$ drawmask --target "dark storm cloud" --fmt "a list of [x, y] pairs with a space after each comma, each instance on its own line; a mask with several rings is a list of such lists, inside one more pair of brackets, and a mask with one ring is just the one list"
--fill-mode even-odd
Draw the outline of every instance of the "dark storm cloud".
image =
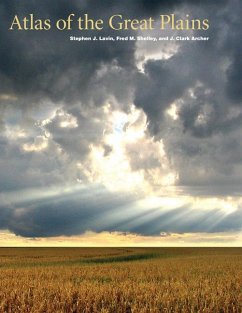
[[[242, 211], [240, 207], [234, 212], [229, 214], [219, 208], [214, 208], [209, 210], [199, 209], [195, 209], [189, 204], [169, 210], [165, 207], [152, 207], [140, 208], [136, 201], [136, 198], [128, 194], [121, 195], [116, 193], [111, 193], [99, 186], [71, 192], [44, 197], [44, 194], [49, 195], [47, 190], [34, 203], [31, 199], [15, 198], [17, 203], [8, 206], [2, 202], [0, 209], [1, 224], [0, 229], [8, 229], [18, 235], [26, 237], [47, 237], [63, 235], [69, 236], [82, 234], [87, 231], [101, 232], [106, 231], [110, 232], [115, 231], [133, 233], [142, 235], [155, 236], [163, 232], [188, 233], [207, 232], [209, 233], [231, 231], [240, 231], [242, 226]], [[5, 201], [3, 195], [1, 200]]]
[[[134, 63], [134, 43], [130, 42], [125, 44], [117, 42], [115, 44], [108, 42], [93, 42], [89, 43], [69, 42], [69, 35], [81, 35], [90, 36], [98, 33], [88, 31], [82, 32], [75, 31], [67, 32], [56, 31], [54, 27], [49, 31], [7, 31], [13, 18], [16, 14], [20, 17], [28, 16], [29, 13], [33, 13], [37, 18], [50, 18], [53, 25], [57, 19], [66, 17], [71, 13], [75, 13], [77, 17], [87, 12], [92, 17], [104, 19], [114, 13], [119, 13], [129, 15], [145, 16], [150, 13], [161, 7], [166, 2], [160, 1], [155, 1], [151, 3], [135, 1], [128, 1], [114, 4], [113, 1], [102, 1], [102, 5], [97, 5], [97, 1], [80, 1], [76, 0], [71, 2], [61, 1], [56, 2], [42, 1], [21, 1], [21, 6], [18, 1], [5, 2], [1, 3], [0, 9], [1, 25], [0, 39], [3, 44], [0, 49], [0, 55], [1, 63], [0, 68], [1, 88], [1, 92], [6, 93], [13, 93], [28, 99], [36, 101], [40, 98], [50, 98], [55, 101], [63, 100], [66, 101], [85, 99], [85, 95], [88, 88], [90, 79], [95, 75], [95, 71], [103, 64], [115, 62], [120, 66], [132, 70]], [[103, 35], [107, 34], [107, 29], [97, 34]], [[108, 29], [108, 36], [113, 33]], [[120, 30], [119, 35], [123, 35]]]
[[[112, 223], [112, 213], [120, 213], [122, 209], [130, 205], [136, 199], [129, 194], [123, 195], [115, 193], [111, 193], [100, 187], [90, 187], [82, 190], [81, 188], [77, 191], [65, 193], [64, 191], [58, 195], [48, 196], [48, 189], [33, 202], [30, 194], [30, 199], [26, 201], [21, 197], [16, 200], [17, 204], [8, 210], [4, 207], [1, 207], [0, 212], [1, 217], [4, 217], [1, 228], [6, 228], [13, 232], [22, 236], [34, 237], [39, 236], [44, 237], [60, 235], [68, 235], [81, 234], [88, 230], [95, 230], [99, 232], [104, 229], [109, 228]], [[6, 211], [8, 214], [6, 217]]]
[[[164, 125], [164, 112], [174, 101], [181, 100], [183, 104], [180, 108], [180, 117], [183, 122], [184, 131], [189, 131], [196, 137], [207, 137], [216, 132], [227, 132], [241, 125], [241, 114], [235, 118], [230, 116], [229, 109], [234, 105], [241, 105], [241, 63], [240, 52], [242, 48], [241, 41], [241, 20], [237, 12], [241, 12], [241, 4], [236, 0], [226, 5], [219, 5], [215, 11], [205, 5], [203, 7], [199, 6], [189, 6], [182, 9], [191, 12], [195, 15], [208, 17], [211, 25], [207, 32], [196, 31], [194, 36], [209, 36], [210, 40], [207, 42], [200, 41], [192, 42], [183, 42], [179, 44], [179, 51], [167, 60], [148, 60], [144, 67], [144, 74], [141, 74], [137, 84], [135, 102], [137, 106], [143, 108], [149, 119], [149, 128], [152, 134], [157, 136], [161, 132]], [[206, 104], [211, 108], [211, 112], [203, 124], [196, 123]], [[195, 88], [195, 95], [187, 97], [188, 90]], [[184, 33], [178, 33], [179, 36], [184, 36]], [[200, 83], [200, 87], [195, 86]]]
[[156, 135], [160, 130], [162, 126], [163, 116], [164, 112], [173, 101], [182, 96], [182, 95], [185, 90], [191, 83], [193, 81], [191, 75], [191, 68], [183, 65], [184, 63], [183, 56], [180, 56], [180, 59], [177, 63], [173, 64], [173, 60], [168, 61], [164, 60], [149, 60], [145, 65], [144, 71], [145, 71], [144, 75], [140, 75], [140, 77], [136, 91], [135, 103], [137, 107], [141, 107], [146, 113], [150, 123], [149, 128], [152, 134]]
[[[88, 116], [88, 117], [83, 114], [80, 109], [76, 108], [68, 111], [70, 114], [66, 113], [57, 112], [56, 116], [52, 119], [50, 123], [46, 125], [45, 129], [49, 131], [52, 136], [52, 140], [60, 146], [68, 155], [76, 160], [84, 158], [88, 152], [90, 148], [90, 142], [94, 143], [101, 142], [101, 136], [104, 130], [102, 119], [103, 111], [99, 112], [97, 109], [92, 111]], [[61, 127], [62, 119], [64, 121], [69, 118], [74, 118], [74, 127], [72, 128]]]
[[[7, 31], [15, 14], [22, 18], [32, 12], [37, 18], [50, 18], [53, 24], [57, 19], [65, 17], [74, 12], [78, 16], [88, 12], [92, 17], [106, 18], [115, 13], [123, 14], [127, 17], [146, 17], [151, 15], [155, 16], [172, 10], [177, 6], [194, 3], [191, 1], [180, 1], [176, 0], [170, 1], [129, 1], [115, 2], [106, 0], [97, 5], [97, 1], [82, 1], [78, 0], [67, 2], [62, 0], [50, 2], [46, 1], [20, 1], [5, 1], [1, 3], [0, 10], [0, 39], [2, 43], [0, 50], [0, 63], [1, 93], [14, 93], [21, 97], [28, 98], [30, 102], [45, 98], [50, 98], [55, 101], [71, 101], [84, 99], [88, 88], [90, 79], [94, 76], [96, 71], [101, 65], [116, 62], [119, 66], [129, 69], [130, 75], [135, 66], [134, 59], [135, 43], [129, 42], [124, 44], [119, 42], [113, 42], [69, 43], [69, 35], [91, 35], [95, 32], [78, 32], [74, 30], [70, 32], [57, 31], [53, 28], [49, 31]], [[115, 31], [104, 29], [100, 34], [117, 35]], [[203, 1], [202, 5], [211, 9], [211, 1]], [[227, 1], [221, 1], [216, 6], [222, 5]], [[124, 34], [120, 30], [119, 35]]]
[[55, 143], [50, 141], [47, 148], [42, 151], [25, 151], [22, 146], [27, 145], [37, 147], [39, 143], [41, 144], [44, 137], [37, 134], [27, 136], [27, 138], [18, 138], [15, 133], [12, 134], [13, 138], [8, 138], [5, 136], [0, 136], [0, 192], [5, 192], [22, 190], [26, 188], [31, 188], [76, 181], [78, 176], [76, 170], [76, 161], [73, 165], [73, 160], [65, 152], [61, 151]]
[[[157, 139], [163, 139], [165, 150], [173, 167], [177, 171], [179, 178], [177, 185], [184, 186], [184, 191], [196, 194], [193, 186], [201, 186], [200, 191], [206, 194], [235, 194], [238, 190], [237, 185], [241, 186], [242, 182], [241, 160], [242, 102], [241, 92], [242, 88], [241, 53], [242, 48], [241, 39], [242, 24], [239, 13], [242, 9], [241, 2], [236, 0], [224, 3], [211, 10], [210, 5], [186, 5], [181, 10], [196, 16], [207, 16], [210, 21], [210, 29], [205, 32], [196, 31], [194, 36], [209, 36], [210, 40], [206, 42], [180, 42], [178, 52], [168, 59], [148, 60], [144, 65], [144, 73], [139, 74], [135, 95], [135, 105], [142, 108], [147, 115], [149, 124], [149, 132]], [[166, 111], [172, 103], [176, 103], [178, 120], [167, 119]]]
[[[125, 67], [132, 67], [134, 44], [130, 43], [126, 45], [119, 43], [114, 44], [109, 42], [101, 43], [99, 42], [85, 43], [85, 47], [79, 42], [69, 43], [69, 35], [83, 35], [82, 32], [67, 32], [64, 34], [60, 31], [53, 30], [37, 32], [38, 31], [8, 31], [7, 28], [15, 14], [23, 17], [31, 13], [36, 13], [36, 17], [49, 18], [54, 22], [56, 19], [64, 17], [73, 12], [78, 15], [85, 11], [95, 15], [105, 16], [107, 9], [107, 4], [103, 3], [99, 10], [95, 14], [96, 8], [90, 3], [82, 7], [80, 1], [68, 2], [64, 1], [52, 2], [22, 1], [21, 5], [16, 1], [1, 3], [1, 27], [0, 40], [4, 43], [1, 47], [0, 52], [1, 63], [0, 67], [1, 85], [1, 91], [5, 93], [13, 93], [23, 97], [38, 100], [38, 98], [50, 98], [55, 101], [64, 100], [69, 101], [76, 100], [85, 95], [85, 91], [88, 87], [89, 81], [99, 67], [103, 64], [115, 61], [119, 65]], [[85, 36], [90, 35], [90, 32], [85, 32]]]
[[[242, 44], [235, 53], [232, 64], [230, 66], [227, 73], [228, 78], [228, 82], [227, 87], [229, 97], [234, 101], [234, 103], [241, 106], [242, 98], [242, 77], [241, 72], [242, 74], [242, 67], [241, 52]], [[240, 42], [241, 34], [238, 34], [237, 41]]]

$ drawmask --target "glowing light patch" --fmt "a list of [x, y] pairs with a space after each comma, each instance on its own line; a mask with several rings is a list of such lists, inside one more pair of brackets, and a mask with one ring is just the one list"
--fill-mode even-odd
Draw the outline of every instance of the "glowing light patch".
[[48, 140], [47, 138], [42, 136], [38, 136], [37, 138], [36, 136], [34, 143], [27, 143], [22, 146], [23, 150], [27, 152], [39, 152], [46, 149], [48, 146]]
[[15, 140], [17, 138], [26, 138], [27, 136], [27, 134], [25, 130], [21, 128], [17, 127], [12, 127], [6, 126], [6, 131], [5, 131], [7, 138], [12, 139], [10, 140]]
[[171, 104], [171, 105], [166, 112], [173, 120], [177, 120], [179, 118], [177, 110], [177, 107], [175, 103]]
[[0, 100], [11, 101], [17, 101], [18, 98], [14, 95], [10, 94], [0, 94]]
[[150, 207], [151, 208], [159, 208], [159, 207], [164, 209], [175, 209], [181, 207], [186, 204], [188, 203], [188, 197], [147, 197], [147, 198], [142, 200], [138, 202], [138, 205], [144, 208]]
[[224, 198], [191, 198], [192, 200], [192, 204], [194, 209], [200, 209], [207, 210], [218, 209], [224, 212], [223, 213], [223, 214], [228, 215], [236, 211], [241, 204], [241, 198], [226, 197]]
[[61, 128], [77, 128], [78, 126], [77, 119], [75, 117], [68, 114], [66, 114], [66, 116], [65, 114], [59, 124]]

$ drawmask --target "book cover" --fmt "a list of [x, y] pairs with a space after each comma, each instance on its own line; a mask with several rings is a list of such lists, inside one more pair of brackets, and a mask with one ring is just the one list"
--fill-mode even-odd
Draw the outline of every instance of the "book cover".
[[166, 1], [125, 0], [121, 1], [73, 0], [69, 1], [5, 0], [0, 2], [0, 247], [1, 284], [0, 291], [0, 312], [241, 312], [241, 278], [242, 180], [242, 119], [241, 4], [240, 0]]

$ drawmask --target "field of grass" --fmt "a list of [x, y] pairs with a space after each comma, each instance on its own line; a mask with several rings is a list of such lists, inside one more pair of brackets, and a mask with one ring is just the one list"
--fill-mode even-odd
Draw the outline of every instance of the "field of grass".
[[137, 313], [156, 312], [205, 312], [209, 313], [218, 312], [242, 312], [242, 248], [0, 248], [0, 312], [49, 312], [54, 313], [67, 312], [101, 312], [124, 313], [133, 312]]

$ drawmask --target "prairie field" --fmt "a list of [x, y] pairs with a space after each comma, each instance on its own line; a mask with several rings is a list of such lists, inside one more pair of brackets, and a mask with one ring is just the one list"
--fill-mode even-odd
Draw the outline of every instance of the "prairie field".
[[0, 248], [0, 312], [43, 312], [60, 313], [79, 312], [124, 313], [133, 312], [137, 313], [156, 312], [242, 312], [242, 248]]

